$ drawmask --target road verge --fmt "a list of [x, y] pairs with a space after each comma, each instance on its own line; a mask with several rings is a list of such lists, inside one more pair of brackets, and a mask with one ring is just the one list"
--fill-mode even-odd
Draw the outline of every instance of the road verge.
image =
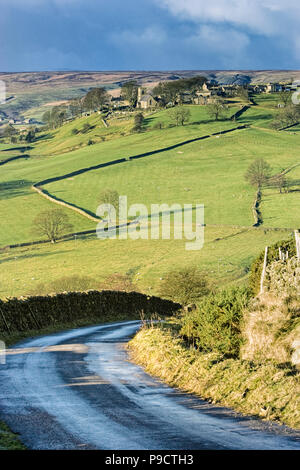
[[271, 362], [258, 364], [246, 360], [222, 358], [219, 353], [204, 353], [192, 347], [186, 346], [182, 339], [177, 336], [167, 326], [156, 326], [144, 327], [129, 343], [128, 347], [130, 356], [133, 361], [145, 368], [146, 372], [158, 377], [169, 385], [189, 393], [193, 393], [213, 403], [232, 408], [242, 413], [285, 424], [295, 429], [300, 429], [299, 397], [297, 397], [297, 390], [299, 386], [299, 375], [285, 369], [281, 369]]

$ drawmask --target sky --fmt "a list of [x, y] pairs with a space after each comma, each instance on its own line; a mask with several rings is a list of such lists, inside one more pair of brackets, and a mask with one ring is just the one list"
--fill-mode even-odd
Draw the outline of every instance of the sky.
[[87, 70], [164, 70], [278, 69], [300, 69], [300, 4], [298, 0], [197, 0], [0, 0], [0, 71]]

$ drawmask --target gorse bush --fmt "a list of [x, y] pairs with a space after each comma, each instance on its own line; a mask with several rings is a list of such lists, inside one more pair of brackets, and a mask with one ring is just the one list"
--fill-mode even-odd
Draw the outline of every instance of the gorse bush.
[[183, 305], [187, 305], [191, 303], [196, 303], [204, 296], [208, 294], [210, 290], [206, 276], [194, 267], [190, 267], [179, 270], [174, 270], [167, 273], [160, 286], [159, 291], [160, 296], [180, 303]]
[[180, 335], [185, 337], [191, 343], [201, 350], [207, 352], [217, 352], [227, 357], [238, 357], [242, 340], [241, 331], [241, 323], [244, 311], [248, 305], [251, 298], [251, 294], [248, 288], [233, 288], [208, 295], [199, 303], [196, 311], [184, 314], [180, 320]]

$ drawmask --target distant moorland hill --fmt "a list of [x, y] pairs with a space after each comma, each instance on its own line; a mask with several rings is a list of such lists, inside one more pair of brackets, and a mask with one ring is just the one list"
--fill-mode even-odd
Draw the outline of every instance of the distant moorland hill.
[[159, 82], [202, 75], [221, 84], [233, 84], [240, 85], [252, 83], [263, 83], [300, 80], [300, 71], [270, 70], [253, 71], [249, 70], [240, 71], [236, 70], [187, 70], [185, 71], [80, 71], [23, 72], [11, 73], [0, 72], [0, 80], [5, 81], [7, 92], [7, 103], [1, 106], [1, 111], [9, 117], [17, 117], [21, 114], [32, 110], [28, 117], [34, 116], [40, 107], [49, 104], [57, 104], [62, 101], [82, 96], [92, 87], [104, 86], [111, 91], [119, 89], [122, 83], [132, 79], [137, 80], [142, 86], [153, 87]]

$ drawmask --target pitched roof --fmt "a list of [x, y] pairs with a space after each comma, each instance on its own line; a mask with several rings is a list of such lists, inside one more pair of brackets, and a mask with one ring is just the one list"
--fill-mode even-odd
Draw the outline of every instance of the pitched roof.
[[150, 98], [154, 99], [152, 95], [150, 94], [146, 94], [141, 97], [140, 101], [146, 101], [150, 99]]

